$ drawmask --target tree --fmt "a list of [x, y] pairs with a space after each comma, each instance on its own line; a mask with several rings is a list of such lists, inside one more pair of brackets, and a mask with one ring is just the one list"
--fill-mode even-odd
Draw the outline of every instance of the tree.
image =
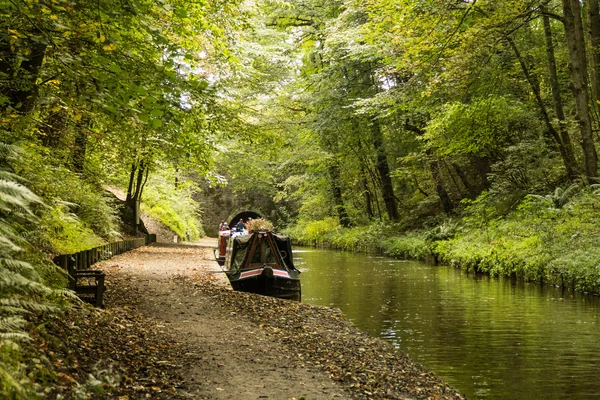
[[597, 154], [595, 148], [592, 132], [591, 118], [589, 112], [588, 81], [588, 73], [583, 26], [581, 11], [581, 6], [579, 0], [562, 0], [563, 10], [563, 16], [562, 20], [564, 25], [570, 59], [570, 66], [572, 86], [581, 138], [581, 146], [583, 151], [584, 163], [584, 170], [588, 178], [593, 179], [597, 177]]

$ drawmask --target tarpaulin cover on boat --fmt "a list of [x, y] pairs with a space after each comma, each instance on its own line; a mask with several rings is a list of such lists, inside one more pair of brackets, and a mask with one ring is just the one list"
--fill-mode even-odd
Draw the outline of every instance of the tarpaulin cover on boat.
[[[242, 268], [247, 254], [250, 251], [254, 236], [260, 234], [259, 231], [251, 234], [234, 237], [231, 249], [229, 256], [231, 259], [230, 267], [229, 271], [234, 272]], [[293, 262], [291, 242], [290, 238], [281, 234], [271, 233], [271, 237], [272, 237], [286, 268], [291, 270], [295, 270]]]
[[277, 246], [284, 263], [287, 268], [292, 269], [296, 269], [293, 263], [291, 240], [289, 237], [279, 234], [273, 233], [272, 238], [273, 236], [276, 246]]
[[242, 267], [247, 254], [251, 247], [252, 240], [253, 234], [248, 235], [241, 235], [233, 238], [233, 241], [230, 254], [228, 254], [231, 260], [229, 270], [233, 272], [238, 270]]

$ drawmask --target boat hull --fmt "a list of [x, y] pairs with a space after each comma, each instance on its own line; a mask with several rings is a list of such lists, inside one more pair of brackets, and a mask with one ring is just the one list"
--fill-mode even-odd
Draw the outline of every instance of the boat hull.
[[219, 253], [219, 249], [215, 249], [214, 253], [215, 257], [215, 259], [220, 266], [223, 266], [225, 263], [226, 257], [224, 256], [220, 256]]
[[285, 299], [301, 301], [301, 287], [300, 280], [273, 275], [269, 269], [264, 269], [258, 274], [253, 276], [241, 278], [239, 276], [229, 276], [231, 285], [234, 290], [252, 293]]

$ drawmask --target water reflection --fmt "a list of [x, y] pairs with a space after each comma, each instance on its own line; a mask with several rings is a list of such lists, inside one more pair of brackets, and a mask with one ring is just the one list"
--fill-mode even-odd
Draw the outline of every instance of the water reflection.
[[483, 276], [472, 276], [454, 268], [430, 266], [422, 263], [393, 260], [386, 258], [323, 250], [302, 249], [294, 254], [297, 265], [302, 271], [303, 302], [337, 307], [360, 328], [375, 336], [384, 338], [419, 362], [435, 372], [470, 398], [503, 399], [511, 398], [526, 399], [554, 398], [587, 399], [600, 396], [600, 335], [598, 331], [599, 299], [554, 288]]

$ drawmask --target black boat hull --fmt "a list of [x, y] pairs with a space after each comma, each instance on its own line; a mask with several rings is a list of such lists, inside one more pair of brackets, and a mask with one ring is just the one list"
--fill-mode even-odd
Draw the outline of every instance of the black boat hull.
[[286, 299], [300, 301], [301, 299], [301, 285], [299, 279], [291, 279], [274, 276], [272, 277], [268, 277], [263, 274], [249, 278], [239, 279], [230, 279], [231, 286], [235, 290]]
[[223, 269], [227, 275], [234, 290], [280, 298], [301, 301], [300, 271], [294, 267], [291, 246], [291, 241], [288, 237], [269, 231], [255, 231], [245, 235], [234, 235], [229, 241], [226, 252], [226, 261]]

